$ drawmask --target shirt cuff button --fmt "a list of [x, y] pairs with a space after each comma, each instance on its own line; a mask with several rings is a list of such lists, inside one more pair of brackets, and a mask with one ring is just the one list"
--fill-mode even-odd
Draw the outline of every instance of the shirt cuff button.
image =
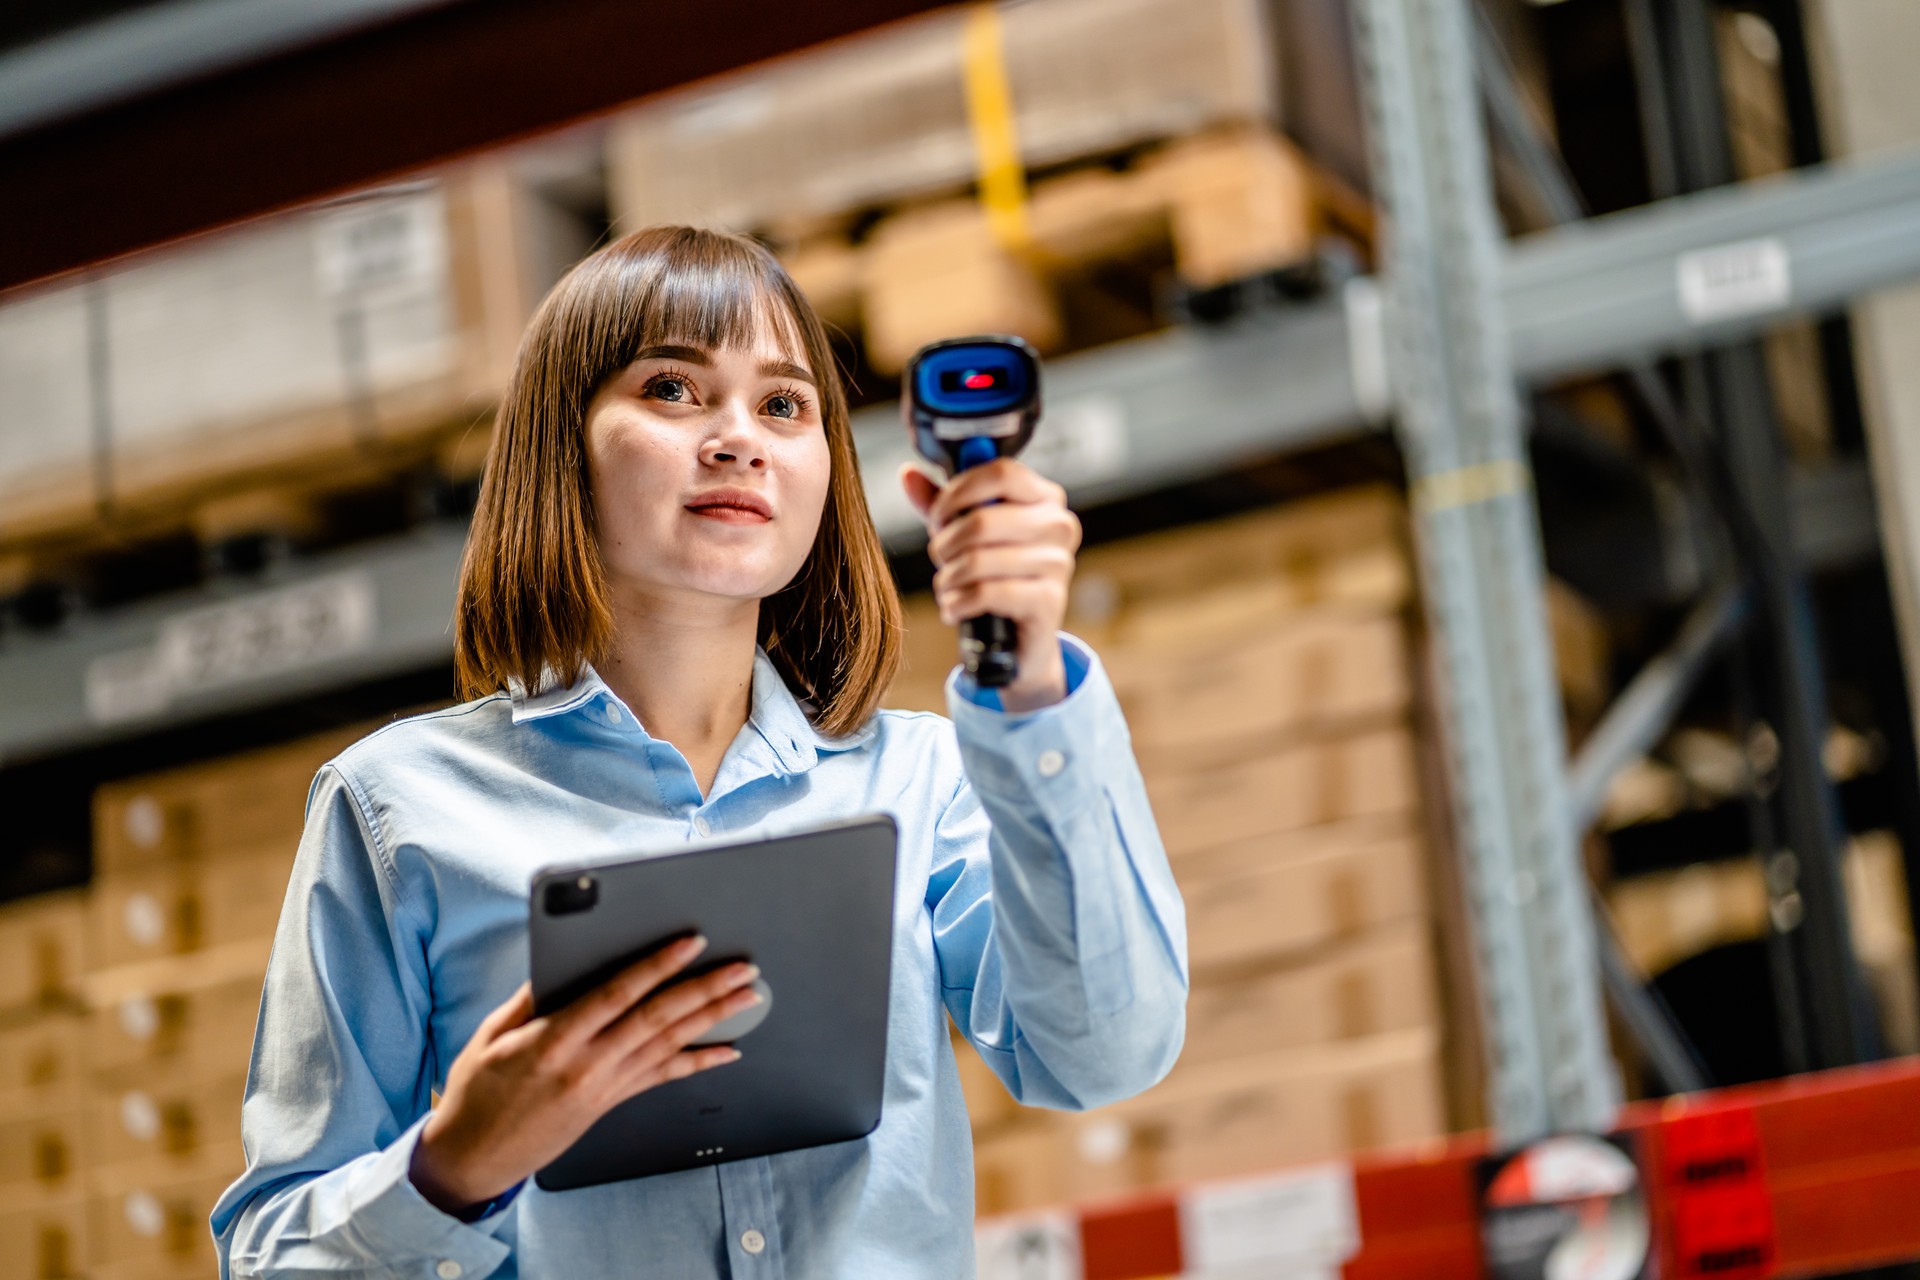
[[442, 1259], [436, 1265], [435, 1272], [439, 1280], [457, 1280], [464, 1274], [464, 1269], [461, 1263], [452, 1259]]
[[1038, 756], [1036, 763], [1037, 770], [1042, 777], [1050, 778], [1056, 776], [1065, 768], [1066, 756], [1058, 750], [1049, 749]]

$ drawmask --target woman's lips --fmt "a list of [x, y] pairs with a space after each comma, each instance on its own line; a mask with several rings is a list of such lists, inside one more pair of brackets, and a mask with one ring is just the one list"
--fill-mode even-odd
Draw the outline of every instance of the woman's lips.
[[767, 523], [773, 516], [772, 504], [760, 493], [743, 486], [731, 485], [711, 486], [698, 494], [684, 506], [694, 514], [725, 523], [742, 524]]
[[688, 510], [694, 515], [726, 523], [741, 524], [759, 524], [768, 522], [770, 518], [758, 512], [739, 507], [719, 505], [700, 507], [689, 507]]

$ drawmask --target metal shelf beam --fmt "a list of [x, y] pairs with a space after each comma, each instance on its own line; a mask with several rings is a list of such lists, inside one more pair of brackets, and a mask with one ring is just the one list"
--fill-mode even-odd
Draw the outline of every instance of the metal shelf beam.
[[[70, 621], [56, 633], [9, 635], [0, 646], [0, 762], [45, 755], [451, 660], [450, 622], [465, 526], [451, 523], [297, 562], [267, 579], [228, 582]], [[1213, 473], [1262, 454], [1294, 449], [1368, 429], [1350, 371], [1348, 304], [1330, 301], [1217, 329], [1174, 330], [1059, 360], [1048, 368], [1049, 422], [1032, 459], [1086, 505]], [[857, 413], [854, 428], [875, 521], [891, 551], [909, 551], [924, 543], [924, 529], [899, 492], [896, 467], [909, 455], [897, 410], [889, 404]]]

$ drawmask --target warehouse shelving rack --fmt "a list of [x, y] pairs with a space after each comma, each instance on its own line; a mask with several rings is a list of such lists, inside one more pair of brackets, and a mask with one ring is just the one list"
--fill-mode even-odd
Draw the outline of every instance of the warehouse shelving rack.
[[[1463, 855], [1468, 860], [1491, 1034], [1495, 1144], [1504, 1147], [1557, 1131], [1655, 1131], [1674, 1111], [1619, 1105], [1601, 1021], [1602, 956], [1616, 980], [1607, 984], [1660, 1059], [1661, 1017], [1639, 1005], [1594, 933], [1575, 844], [1615, 769], [1656, 742], [1691, 683], [1757, 607], [1741, 584], [1708, 580], [1671, 650], [1636, 678], [1578, 758], [1567, 761], [1546, 640], [1540, 550], [1516, 389], [1524, 382], [1722, 348], [1791, 316], [1820, 315], [1870, 291], [1920, 277], [1920, 154], [1811, 167], [1764, 181], [1700, 191], [1503, 242], [1493, 213], [1468, 0], [1355, 0], [1376, 166], [1393, 233], [1382, 277], [1349, 281], [1337, 296], [1212, 327], [1179, 329], [1056, 362], [1048, 388], [1057, 418], [1076, 424], [1054, 468], [1081, 504], [1140, 492], [1304, 444], [1394, 428], [1408, 456], [1429, 607], [1447, 671], [1447, 736]], [[51, 635], [11, 634], [0, 641], [0, 763], [36, 758], [447, 660], [452, 584], [465, 530], [451, 522], [105, 614], [77, 616]], [[1835, 1206], [1909, 1203], [1920, 1182], [1920, 1071], [1881, 1066], [1742, 1092], [1711, 1104], [1751, 1108], [1769, 1144], [1782, 1269], [1799, 1273], [1920, 1253], [1920, 1233], [1904, 1213], [1834, 1212]], [[1405, 1161], [1362, 1163], [1357, 1174], [1362, 1248], [1346, 1275], [1468, 1275], [1478, 1264], [1466, 1168], [1484, 1147], [1470, 1141]], [[1794, 509], [1800, 544], [1774, 549], [1782, 558], [1875, 544], [1864, 478], [1857, 473], [1800, 476]], [[885, 405], [861, 413], [855, 427], [877, 517], [892, 549], [911, 550], [920, 529], [890, 497], [905, 438]], [[1144, 1200], [1084, 1216], [1088, 1276], [1151, 1275], [1098, 1262], [1102, 1233], [1122, 1232], [1143, 1250], [1173, 1201]]]

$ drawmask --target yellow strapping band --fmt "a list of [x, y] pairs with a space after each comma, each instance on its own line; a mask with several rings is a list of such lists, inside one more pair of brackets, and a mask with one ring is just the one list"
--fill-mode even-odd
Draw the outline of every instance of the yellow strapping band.
[[1027, 192], [1004, 56], [1000, 17], [997, 6], [989, 0], [973, 5], [967, 14], [963, 38], [963, 71], [970, 128], [975, 150], [981, 203], [991, 231], [1006, 248], [1017, 251], [1027, 248], [1031, 238], [1027, 215]]
[[1415, 507], [1425, 512], [1433, 512], [1481, 502], [1525, 490], [1529, 483], [1529, 468], [1519, 460], [1503, 459], [1459, 468], [1422, 477], [1412, 487], [1412, 500]]

